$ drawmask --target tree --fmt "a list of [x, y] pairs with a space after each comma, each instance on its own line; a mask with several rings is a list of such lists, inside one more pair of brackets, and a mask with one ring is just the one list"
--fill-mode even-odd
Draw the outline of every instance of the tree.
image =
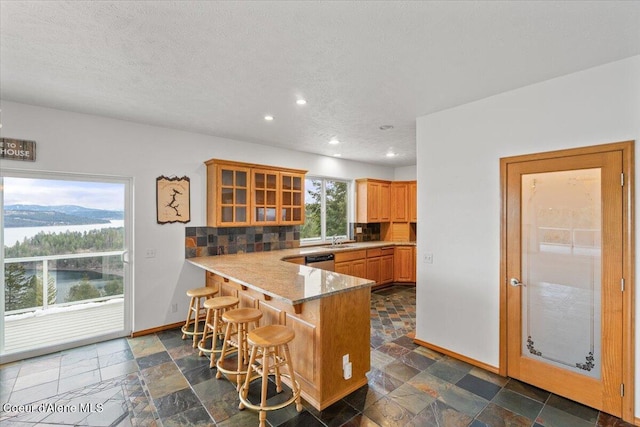
[[66, 297], [66, 301], [69, 302], [85, 300], [90, 299], [99, 298], [101, 295], [100, 291], [90, 283], [88, 276], [84, 276], [78, 284], [74, 285], [70, 288], [68, 296]]
[[[38, 307], [43, 306], [43, 294], [42, 277], [38, 275], [33, 275], [30, 280], [30, 288], [28, 293], [29, 307]], [[47, 304], [51, 305], [56, 303], [57, 295], [57, 290], [53, 276], [48, 276], [47, 293]]]
[[[332, 236], [336, 235], [341, 236], [348, 234], [347, 225], [347, 214], [348, 182], [325, 180], [325, 216], [326, 236]], [[307, 194], [305, 206], [305, 222], [301, 229], [301, 238], [314, 238], [321, 237], [323, 188], [322, 187], [323, 180], [319, 179], [311, 179], [306, 181], [307, 185]]]
[[119, 280], [112, 280], [107, 283], [104, 288], [104, 292], [106, 296], [118, 295], [123, 294], [123, 286], [122, 279], [117, 279]]
[[29, 293], [31, 288], [30, 283], [30, 279], [26, 277], [26, 271], [23, 265], [19, 263], [10, 263], [5, 265], [5, 311], [9, 311], [32, 307], [29, 304]]
[[322, 180], [307, 180], [307, 184], [311, 183], [311, 188], [307, 188], [306, 190], [312, 201], [305, 203], [305, 222], [301, 228], [301, 239], [310, 238], [321, 237], [321, 218]]
[[346, 182], [332, 181], [327, 181], [326, 190], [326, 232], [328, 236], [338, 235], [339, 236], [348, 234], [347, 225], [347, 201], [348, 187]]

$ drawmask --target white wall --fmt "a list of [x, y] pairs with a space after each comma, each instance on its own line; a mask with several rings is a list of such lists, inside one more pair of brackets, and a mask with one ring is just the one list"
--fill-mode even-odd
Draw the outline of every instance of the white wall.
[[394, 180], [399, 181], [409, 181], [416, 180], [417, 173], [416, 170], [416, 164], [411, 166], [397, 167], [394, 174]]
[[[640, 55], [620, 61], [523, 88], [417, 119], [417, 163], [419, 218], [417, 242], [418, 247], [417, 338], [479, 361], [497, 367], [499, 362], [500, 185], [499, 178], [499, 161], [501, 157], [629, 140], [640, 140]], [[424, 253], [433, 253], [433, 265], [421, 262]], [[640, 367], [640, 349], [636, 348], [636, 366]], [[636, 177], [640, 166], [640, 162], [636, 162]], [[635, 383], [640, 384], [640, 375]]]
[[[115, 175], [134, 178], [134, 318], [133, 331], [139, 331], [184, 320], [188, 303], [185, 293], [186, 289], [204, 285], [204, 272], [184, 261], [184, 248], [185, 226], [206, 226], [206, 169], [203, 161], [215, 158], [294, 168], [308, 169], [309, 174], [346, 179], [369, 177], [392, 180], [395, 176], [392, 168], [309, 154], [238, 141], [94, 116], [38, 107], [6, 101], [1, 101], [2, 118], [1, 137], [35, 140], [37, 144], [37, 162], [0, 161], [0, 169], [15, 168], [31, 170]], [[191, 222], [187, 224], [156, 224], [155, 183], [159, 175], [189, 176], [191, 181]], [[148, 259], [143, 256], [147, 248], [157, 249], [156, 258]], [[178, 313], [170, 313], [172, 303], [178, 303]]]

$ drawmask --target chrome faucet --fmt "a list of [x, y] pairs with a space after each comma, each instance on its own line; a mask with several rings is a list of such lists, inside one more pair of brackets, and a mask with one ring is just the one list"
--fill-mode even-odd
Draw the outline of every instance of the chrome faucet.
[[333, 235], [335, 236], [332, 236], [332, 246], [335, 246], [337, 242], [337, 235]]

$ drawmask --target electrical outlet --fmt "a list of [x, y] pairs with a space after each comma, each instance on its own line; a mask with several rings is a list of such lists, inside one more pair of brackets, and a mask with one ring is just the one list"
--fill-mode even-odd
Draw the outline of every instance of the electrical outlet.
[[428, 253], [424, 255], [423, 259], [424, 263], [429, 264], [433, 264], [433, 255], [432, 253]]
[[178, 309], [178, 305], [179, 304], [175, 303], [171, 305], [171, 311], [172, 313], [176, 313]]
[[352, 375], [352, 363], [350, 362], [346, 364], [343, 369], [343, 376], [345, 380], [351, 379]]
[[363, 229], [361, 228], [363, 227], [356, 227], [356, 232], [357, 234], [361, 234]]
[[146, 258], [155, 258], [156, 256], [156, 250], [154, 249], [147, 249], [145, 255]]

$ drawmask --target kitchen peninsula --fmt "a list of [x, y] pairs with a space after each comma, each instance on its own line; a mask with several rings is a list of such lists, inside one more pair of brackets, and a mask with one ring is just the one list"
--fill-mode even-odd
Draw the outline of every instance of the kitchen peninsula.
[[[323, 252], [334, 252], [331, 247], [315, 247], [230, 255], [195, 257], [186, 260], [207, 271], [207, 285], [220, 287], [219, 295], [232, 295], [240, 298], [240, 307], [254, 307], [264, 311], [260, 325], [281, 324], [291, 327], [295, 332], [296, 336], [290, 347], [295, 369], [302, 388], [302, 396], [319, 411], [368, 383], [366, 374], [370, 369], [370, 294], [373, 281], [285, 261]], [[352, 367], [350, 377], [343, 371], [343, 358], [347, 354]]]

